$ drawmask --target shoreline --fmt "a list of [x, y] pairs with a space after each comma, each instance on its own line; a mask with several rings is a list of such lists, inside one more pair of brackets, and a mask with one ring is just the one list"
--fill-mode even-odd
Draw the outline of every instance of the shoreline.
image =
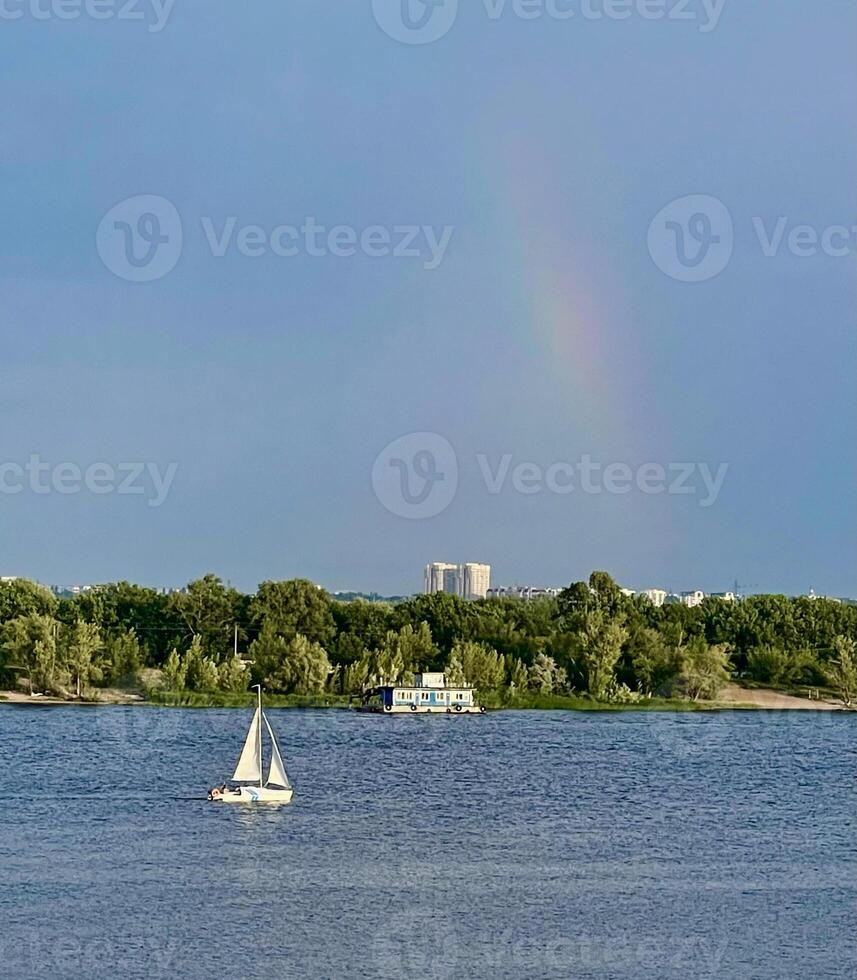
[[105, 706], [151, 704], [144, 696], [134, 693], [114, 694], [98, 700], [76, 699], [68, 699], [47, 695], [36, 694], [31, 696], [18, 691], [0, 690], [0, 705], [5, 704], [24, 706]]
[[[848, 712], [843, 703], [830, 700], [812, 700], [768, 688], [749, 689], [729, 683], [716, 701], [698, 701], [653, 698], [626, 704], [603, 703], [572, 696], [559, 696], [522, 698], [488, 707], [488, 712], [515, 710], [561, 710], [591, 712], [669, 712], [758, 711]], [[187, 692], [148, 699], [139, 693], [105, 690], [98, 700], [68, 699], [45, 695], [28, 695], [19, 691], [0, 690], [0, 704], [21, 707], [97, 707], [138, 706], [154, 708], [182, 708], [200, 710], [215, 708], [246, 710], [253, 699], [242, 695], [227, 698]], [[273, 695], [270, 707], [297, 710], [331, 709], [340, 710], [357, 710], [356, 704], [344, 695], [317, 696]]]

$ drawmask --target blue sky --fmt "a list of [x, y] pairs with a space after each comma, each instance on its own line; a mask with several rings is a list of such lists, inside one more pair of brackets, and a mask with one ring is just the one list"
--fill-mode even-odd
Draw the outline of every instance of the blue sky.
[[[415, 592], [427, 560], [487, 560], [498, 583], [563, 584], [603, 567], [632, 587], [727, 589], [736, 576], [754, 590], [857, 595], [854, 567], [855, 84], [852, 47], [857, 11], [847, 0], [724, 3], [715, 27], [701, 0], [686, 7], [692, 19], [645, 19], [641, 0], [620, 21], [598, 0], [552, 5], [576, 16], [521, 19], [514, 9], [468, 0], [445, 35], [428, 44], [402, 43], [379, 27], [399, 1], [253, 3], [177, 0], [161, 25], [151, 4], [138, 0], [144, 20], [89, 15], [60, 19], [58, 0], [6, 1], [0, 20], [0, 70], [7, 96], [0, 133], [0, 327], [3, 339], [0, 571], [61, 584], [121, 579], [171, 586], [212, 570], [244, 589], [268, 578], [307, 576], [330, 588]], [[681, 233], [689, 250], [711, 247], [700, 214], [718, 243], [701, 265], [669, 263]], [[143, 261], [143, 232], [164, 239], [141, 281], [129, 280], [128, 253]], [[410, 243], [414, 255], [370, 255], [360, 236], [374, 227], [376, 252]], [[308, 217], [326, 229], [316, 256], [299, 229]], [[92, 465], [114, 470], [112, 489], [93, 492]], [[580, 486], [583, 459], [601, 467], [590, 489]], [[728, 467], [712, 499], [702, 474]], [[683, 492], [668, 492], [684, 464], [694, 467]], [[34, 457], [46, 467], [35, 486], [25, 466]], [[279, 235], [297, 254], [277, 255], [269, 238]], [[339, 255], [325, 235], [341, 225]], [[119, 492], [120, 473], [138, 493]]]

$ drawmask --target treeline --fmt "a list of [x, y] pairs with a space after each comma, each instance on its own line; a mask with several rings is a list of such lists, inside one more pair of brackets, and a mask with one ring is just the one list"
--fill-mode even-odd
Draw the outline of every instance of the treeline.
[[448, 595], [417, 596], [395, 604], [337, 601], [308, 580], [262, 583], [255, 595], [242, 594], [211, 574], [170, 595], [127, 583], [109, 584], [63, 600], [36, 584], [22, 579], [0, 583], [0, 672], [4, 684], [78, 697], [95, 686], [135, 686], [149, 689], [240, 692], [257, 682], [273, 693], [358, 695], [376, 683], [408, 682], [418, 669], [445, 670], [453, 682], [472, 684], [482, 691], [585, 694], [599, 701], [628, 702], [652, 696], [712, 699], [734, 672], [774, 686], [834, 686], [849, 704], [857, 697], [857, 607], [825, 600], [767, 595], [732, 602], [711, 598], [695, 609], [673, 604], [657, 608], [643, 597], [626, 596], [608, 574], [596, 571], [587, 582], [574, 583], [555, 599], [464, 601]]

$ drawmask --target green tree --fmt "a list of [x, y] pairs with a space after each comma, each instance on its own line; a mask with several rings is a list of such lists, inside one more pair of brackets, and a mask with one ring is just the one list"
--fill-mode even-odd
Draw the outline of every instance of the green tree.
[[557, 612], [565, 630], [571, 632], [578, 632], [585, 628], [587, 618], [593, 614], [601, 614], [605, 621], [624, 620], [631, 605], [630, 599], [623, 594], [620, 588], [608, 573], [597, 571], [591, 574], [587, 583], [581, 582], [574, 583], [561, 592], [557, 600]]
[[104, 645], [106, 676], [109, 683], [116, 684], [132, 681], [143, 665], [144, 659], [143, 652], [134, 630], [128, 629], [107, 637]]
[[576, 638], [580, 651], [581, 661], [586, 673], [588, 692], [599, 701], [604, 699], [610, 686], [615, 683], [615, 668], [622, 654], [622, 646], [628, 638], [628, 632], [618, 620], [609, 621], [603, 609], [597, 608], [586, 613]]
[[203, 655], [210, 657], [218, 662], [230, 655], [233, 648], [234, 628], [241, 618], [242, 596], [234, 589], [227, 587], [216, 575], [208, 574], [201, 579], [190, 583], [182, 592], [173, 593], [169, 598], [169, 607], [184, 623], [194, 639], [199, 639]]
[[428, 623], [423, 622], [416, 628], [410, 624], [403, 626], [399, 632], [398, 643], [406, 671], [416, 671], [429, 668], [437, 656], [437, 650], [434, 644]]
[[505, 657], [512, 656], [529, 665], [537, 653], [556, 643], [557, 606], [555, 599], [547, 598], [527, 601], [509, 598], [499, 599], [493, 598], [466, 603], [466, 630], [455, 639], [470, 639], [490, 647]]
[[629, 641], [631, 665], [634, 679], [646, 694], [657, 694], [668, 696], [681, 669], [681, 659], [675, 648], [668, 645], [656, 629], [644, 628], [635, 632]]
[[198, 669], [196, 683], [196, 689], [202, 691], [211, 692], [220, 688], [220, 673], [218, 665], [212, 658], [204, 657], [201, 662]]
[[171, 648], [183, 645], [189, 633], [187, 623], [176, 611], [174, 599], [156, 590], [123, 582], [96, 586], [63, 603], [69, 607], [63, 620], [70, 625], [81, 619], [99, 626], [103, 635], [108, 636], [132, 630], [145, 650], [143, 660], [151, 660], [153, 665], [162, 665]]
[[180, 656], [175, 648], [167, 656], [163, 669], [163, 678], [165, 688], [170, 691], [180, 691], [186, 689], [186, 681], [187, 673], [186, 668]]
[[270, 677], [275, 676], [286, 656], [288, 641], [271, 626], [267, 625], [262, 627], [260, 633], [250, 646], [248, 655], [251, 662], [251, 676], [254, 684], [268, 685]]
[[250, 604], [250, 616], [253, 623], [262, 629], [267, 628], [290, 640], [299, 634], [310, 641], [326, 647], [333, 640], [336, 628], [331, 608], [331, 599], [327, 592], [308, 580], [297, 579], [283, 582], [262, 582]]
[[511, 689], [516, 690], [523, 690], [527, 688], [529, 681], [529, 674], [526, 666], [521, 660], [511, 657], [507, 657], [506, 662], [506, 668], [508, 684]]
[[287, 693], [306, 695], [319, 694], [325, 690], [332, 668], [325, 650], [317, 643], [312, 643], [305, 637], [299, 634], [287, 643], [284, 657], [278, 671], [268, 680], [272, 687]]
[[420, 623], [427, 623], [434, 642], [440, 648], [436, 664], [423, 665], [427, 667], [438, 666], [451, 651], [454, 643], [472, 638], [472, 631], [479, 603], [470, 602], [453, 595], [441, 593], [426, 595], [419, 595], [395, 606], [395, 617], [401, 626], [408, 623], [418, 629]]
[[448, 687], [459, 687], [467, 685], [468, 681], [462, 661], [457, 651], [453, 651], [450, 655], [445, 668], [445, 680]]
[[3, 627], [3, 644], [7, 668], [26, 673], [31, 695], [36, 687], [43, 691], [54, 691], [62, 681], [57, 660], [57, 638], [59, 623], [50, 616], [38, 614], [28, 614], [12, 620]]
[[185, 670], [185, 687], [189, 690], [205, 690], [203, 681], [207, 679], [208, 672], [204, 665], [206, 659], [203, 648], [202, 635], [196, 634], [182, 659]]
[[245, 665], [239, 657], [233, 656], [219, 665], [218, 672], [217, 687], [221, 690], [233, 693], [239, 693], [247, 690], [249, 676]]
[[803, 683], [819, 683], [820, 667], [816, 658], [812, 651], [803, 649], [788, 650], [778, 646], [766, 645], [751, 650], [747, 658], [747, 669], [754, 680], [768, 684], [790, 686]]
[[757, 681], [765, 683], [779, 684], [783, 682], [788, 669], [788, 654], [782, 648], [770, 645], [765, 645], [752, 649], [747, 658], [747, 667], [751, 677]]
[[58, 609], [58, 602], [55, 596], [42, 585], [26, 579], [14, 579], [0, 582], [0, 624], [25, 616], [37, 615], [55, 617]]
[[830, 683], [838, 692], [843, 702], [848, 709], [854, 707], [857, 696], [857, 645], [854, 640], [842, 635], [834, 636], [833, 645], [835, 654], [829, 668]]
[[555, 693], [563, 689], [566, 684], [566, 674], [551, 657], [541, 652], [536, 657], [529, 671], [528, 683], [530, 688], [538, 693], [547, 694]]
[[96, 661], [96, 655], [101, 651], [103, 644], [99, 629], [96, 625], [80, 621], [69, 630], [65, 652], [65, 660], [75, 684], [76, 696], [80, 698], [83, 690], [91, 681], [101, 678], [101, 671]]
[[367, 649], [362, 640], [358, 635], [351, 633], [346, 633], [337, 635], [331, 659], [342, 665], [348, 665], [356, 663], [366, 657]]
[[341, 663], [350, 663], [359, 660], [365, 650], [376, 649], [383, 644], [387, 631], [394, 628], [393, 607], [389, 604], [358, 599], [350, 602], [332, 601], [330, 607], [337, 635], [335, 644], [329, 647], [335, 659]]
[[483, 644], [470, 641], [463, 641], [455, 644], [452, 651], [450, 661], [457, 660], [460, 664], [468, 683], [479, 690], [492, 690], [501, 688], [505, 680], [505, 665], [501, 656], [494, 650]]
[[399, 633], [394, 631], [388, 631], [384, 643], [377, 649], [372, 652], [369, 658], [370, 670], [370, 676], [376, 685], [403, 683], [412, 683], [413, 677], [407, 671], [399, 640]]
[[370, 663], [368, 654], [364, 653], [361, 659], [345, 666], [341, 676], [341, 684], [342, 692], [346, 694], [360, 694], [370, 686]]
[[412, 682], [414, 672], [427, 668], [434, 662], [437, 652], [433, 642], [430, 630], [426, 623], [421, 623], [416, 630], [411, 624], [406, 624], [398, 631], [388, 631], [382, 644], [374, 654], [373, 672], [379, 677], [394, 683], [401, 679], [408, 678], [408, 683]]
[[704, 637], [705, 630], [704, 611], [704, 606], [690, 607], [677, 603], [672, 603], [665, 605], [656, 611], [657, 621], [657, 628], [667, 645], [676, 648], [682, 647], [692, 639], [696, 637]]
[[681, 667], [677, 682], [680, 691], [695, 701], [702, 699], [711, 700], [715, 699], [724, 685], [730, 680], [732, 666], [728, 656], [728, 648], [724, 645], [710, 645], [701, 637], [697, 637], [681, 650]]

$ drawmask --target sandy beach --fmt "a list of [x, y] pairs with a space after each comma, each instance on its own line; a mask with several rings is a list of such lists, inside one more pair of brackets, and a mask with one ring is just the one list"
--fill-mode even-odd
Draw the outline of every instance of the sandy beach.
[[728, 684], [720, 695], [719, 701], [728, 704], [747, 706], [772, 710], [832, 711], [845, 710], [841, 701], [823, 700], [812, 700], [785, 694], [774, 690], [766, 689], [747, 689], [735, 684]]
[[99, 699], [90, 701], [86, 700], [67, 700], [51, 696], [38, 694], [31, 696], [23, 692], [7, 690], [0, 691], [0, 703], [37, 706], [42, 705], [77, 705], [86, 706], [114, 704], [135, 704], [144, 703], [145, 699], [140, 695], [106, 689], [99, 691]]

